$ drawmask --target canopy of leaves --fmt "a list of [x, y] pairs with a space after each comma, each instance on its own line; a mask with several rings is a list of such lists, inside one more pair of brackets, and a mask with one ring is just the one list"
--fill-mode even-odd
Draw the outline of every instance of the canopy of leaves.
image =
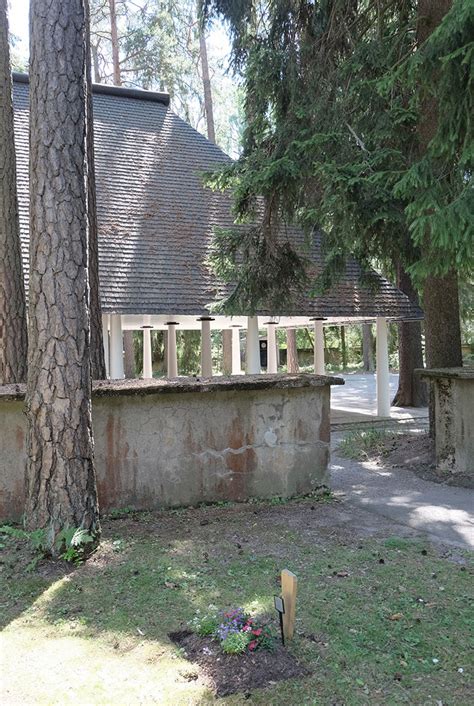
[[[203, 17], [220, 16], [227, 21], [232, 37], [235, 69], [244, 77], [246, 124], [241, 159], [211, 180], [215, 187], [233, 189], [236, 218], [247, 221], [256, 215], [259, 196], [264, 198], [267, 223], [297, 223], [308, 231], [316, 225], [323, 230], [326, 270], [320, 282], [325, 287], [338, 276], [349, 253], [366, 263], [373, 257], [399, 261], [421, 280], [428, 272], [442, 274], [454, 268], [462, 274], [472, 268], [474, 256], [472, 169], [473, 62], [474, 56], [474, 4], [468, 0], [456, 0], [436, 31], [421, 46], [417, 38], [418, 4], [413, 0], [275, 0], [266, 3], [253, 0], [202, 0]], [[226, 249], [226, 278], [242, 282], [248, 240], [229, 234], [226, 246], [221, 232], [215, 246]], [[433, 105], [435, 133], [428, 146], [421, 144], [419, 128], [424, 110]]]

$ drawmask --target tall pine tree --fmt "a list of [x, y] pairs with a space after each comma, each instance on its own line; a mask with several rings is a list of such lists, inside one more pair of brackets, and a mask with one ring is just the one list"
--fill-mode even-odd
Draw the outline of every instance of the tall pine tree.
[[27, 414], [27, 493], [25, 516], [28, 529], [44, 529], [47, 534], [47, 544], [53, 553], [59, 550], [61, 533], [68, 528], [80, 528], [97, 537], [100, 531], [92, 436], [88, 252], [86, 108], [87, 96], [86, 63], [86, 9], [83, 0], [32, 0], [30, 17], [30, 226], [29, 350], [26, 406]]

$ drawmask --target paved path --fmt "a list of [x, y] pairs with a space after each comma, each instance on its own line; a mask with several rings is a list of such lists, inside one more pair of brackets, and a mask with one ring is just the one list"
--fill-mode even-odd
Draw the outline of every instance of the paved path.
[[[345, 386], [332, 386], [331, 391], [331, 422], [334, 428], [343, 428], [349, 425], [373, 423], [381, 421], [376, 416], [377, 411], [376, 396], [376, 381], [375, 374], [365, 373], [336, 374], [345, 379]], [[410, 423], [415, 419], [428, 419], [428, 408], [403, 408], [391, 407], [391, 419], [397, 422]], [[392, 400], [395, 395], [398, 385], [398, 374], [390, 373], [390, 393]]]
[[344, 494], [347, 505], [356, 505], [376, 514], [418, 531], [432, 540], [464, 548], [474, 549], [474, 490], [443, 485], [423, 480], [407, 470], [380, 467], [371, 462], [357, 462], [339, 457], [336, 448], [344, 433], [334, 433], [332, 441], [333, 451], [331, 469], [331, 486], [336, 495]]

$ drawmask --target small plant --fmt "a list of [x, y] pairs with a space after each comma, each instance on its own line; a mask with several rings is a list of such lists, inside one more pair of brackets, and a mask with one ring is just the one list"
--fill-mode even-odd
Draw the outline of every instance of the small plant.
[[248, 634], [243, 632], [231, 632], [221, 643], [221, 647], [223, 651], [227, 654], [243, 654], [246, 650], [249, 645], [250, 641]]
[[46, 529], [39, 529], [29, 532], [21, 528], [8, 525], [0, 526], [0, 534], [9, 536], [13, 539], [20, 540], [26, 540], [30, 546], [32, 550], [45, 553], [47, 549], [46, 533]]
[[196, 614], [189, 624], [190, 628], [195, 632], [202, 637], [215, 635], [217, 629], [219, 625], [219, 619], [216, 610], [213, 606], [209, 606], [210, 611], [202, 616], [199, 609]]
[[79, 528], [66, 528], [59, 533], [56, 540], [56, 545], [61, 552], [60, 558], [66, 561], [77, 564], [81, 563], [85, 558], [87, 545], [93, 543], [94, 539], [92, 535], [87, 530]]
[[237, 608], [223, 613], [220, 624], [217, 626], [216, 635], [221, 642], [225, 641], [227, 637], [231, 634], [237, 633], [241, 631], [247, 620], [247, 617], [242, 608]]
[[250, 651], [254, 651], [258, 649], [264, 649], [273, 652], [276, 646], [276, 641], [275, 636], [271, 628], [267, 625], [260, 625], [252, 619], [249, 619], [243, 629], [249, 637], [249, 642], [248, 647]]
[[[60, 558], [66, 561], [78, 564], [82, 562], [85, 558], [87, 545], [93, 543], [94, 539], [85, 529], [77, 528], [66, 528], [61, 531], [56, 538], [55, 545], [59, 553]], [[48, 536], [47, 529], [39, 529], [29, 532], [20, 528], [5, 525], [0, 528], [0, 535], [6, 535], [17, 540], [26, 540], [33, 551], [45, 556], [51, 555], [51, 546], [48, 542]]]
[[354, 431], [346, 435], [339, 445], [338, 450], [342, 456], [356, 460], [365, 460], [371, 455], [378, 454], [382, 455], [385, 451], [386, 442], [392, 438], [393, 434], [384, 429], [373, 429]]

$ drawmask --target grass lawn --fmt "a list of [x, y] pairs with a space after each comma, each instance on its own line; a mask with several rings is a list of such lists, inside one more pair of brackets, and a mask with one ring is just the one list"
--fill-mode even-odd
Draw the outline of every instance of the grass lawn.
[[1, 664], [3, 704], [206, 704], [215, 701], [209, 685], [166, 636], [212, 604], [225, 608], [237, 605], [254, 612], [271, 611], [281, 568], [288, 568], [298, 575], [297, 636], [289, 649], [312, 672], [309, 677], [277, 683], [266, 689], [220, 699], [224, 704], [401, 704], [468, 705], [474, 665], [468, 656], [473, 625], [469, 602], [473, 571], [462, 551], [444, 549], [396, 532], [388, 523], [371, 525], [363, 510], [349, 510], [340, 502], [305, 499], [284, 504], [260, 504], [123, 515], [103, 521], [103, 545], [87, 564], [76, 568], [46, 561], [31, 567], [32, 552], [24, 542], [4, 537], [0, 580], [2, 625]]

